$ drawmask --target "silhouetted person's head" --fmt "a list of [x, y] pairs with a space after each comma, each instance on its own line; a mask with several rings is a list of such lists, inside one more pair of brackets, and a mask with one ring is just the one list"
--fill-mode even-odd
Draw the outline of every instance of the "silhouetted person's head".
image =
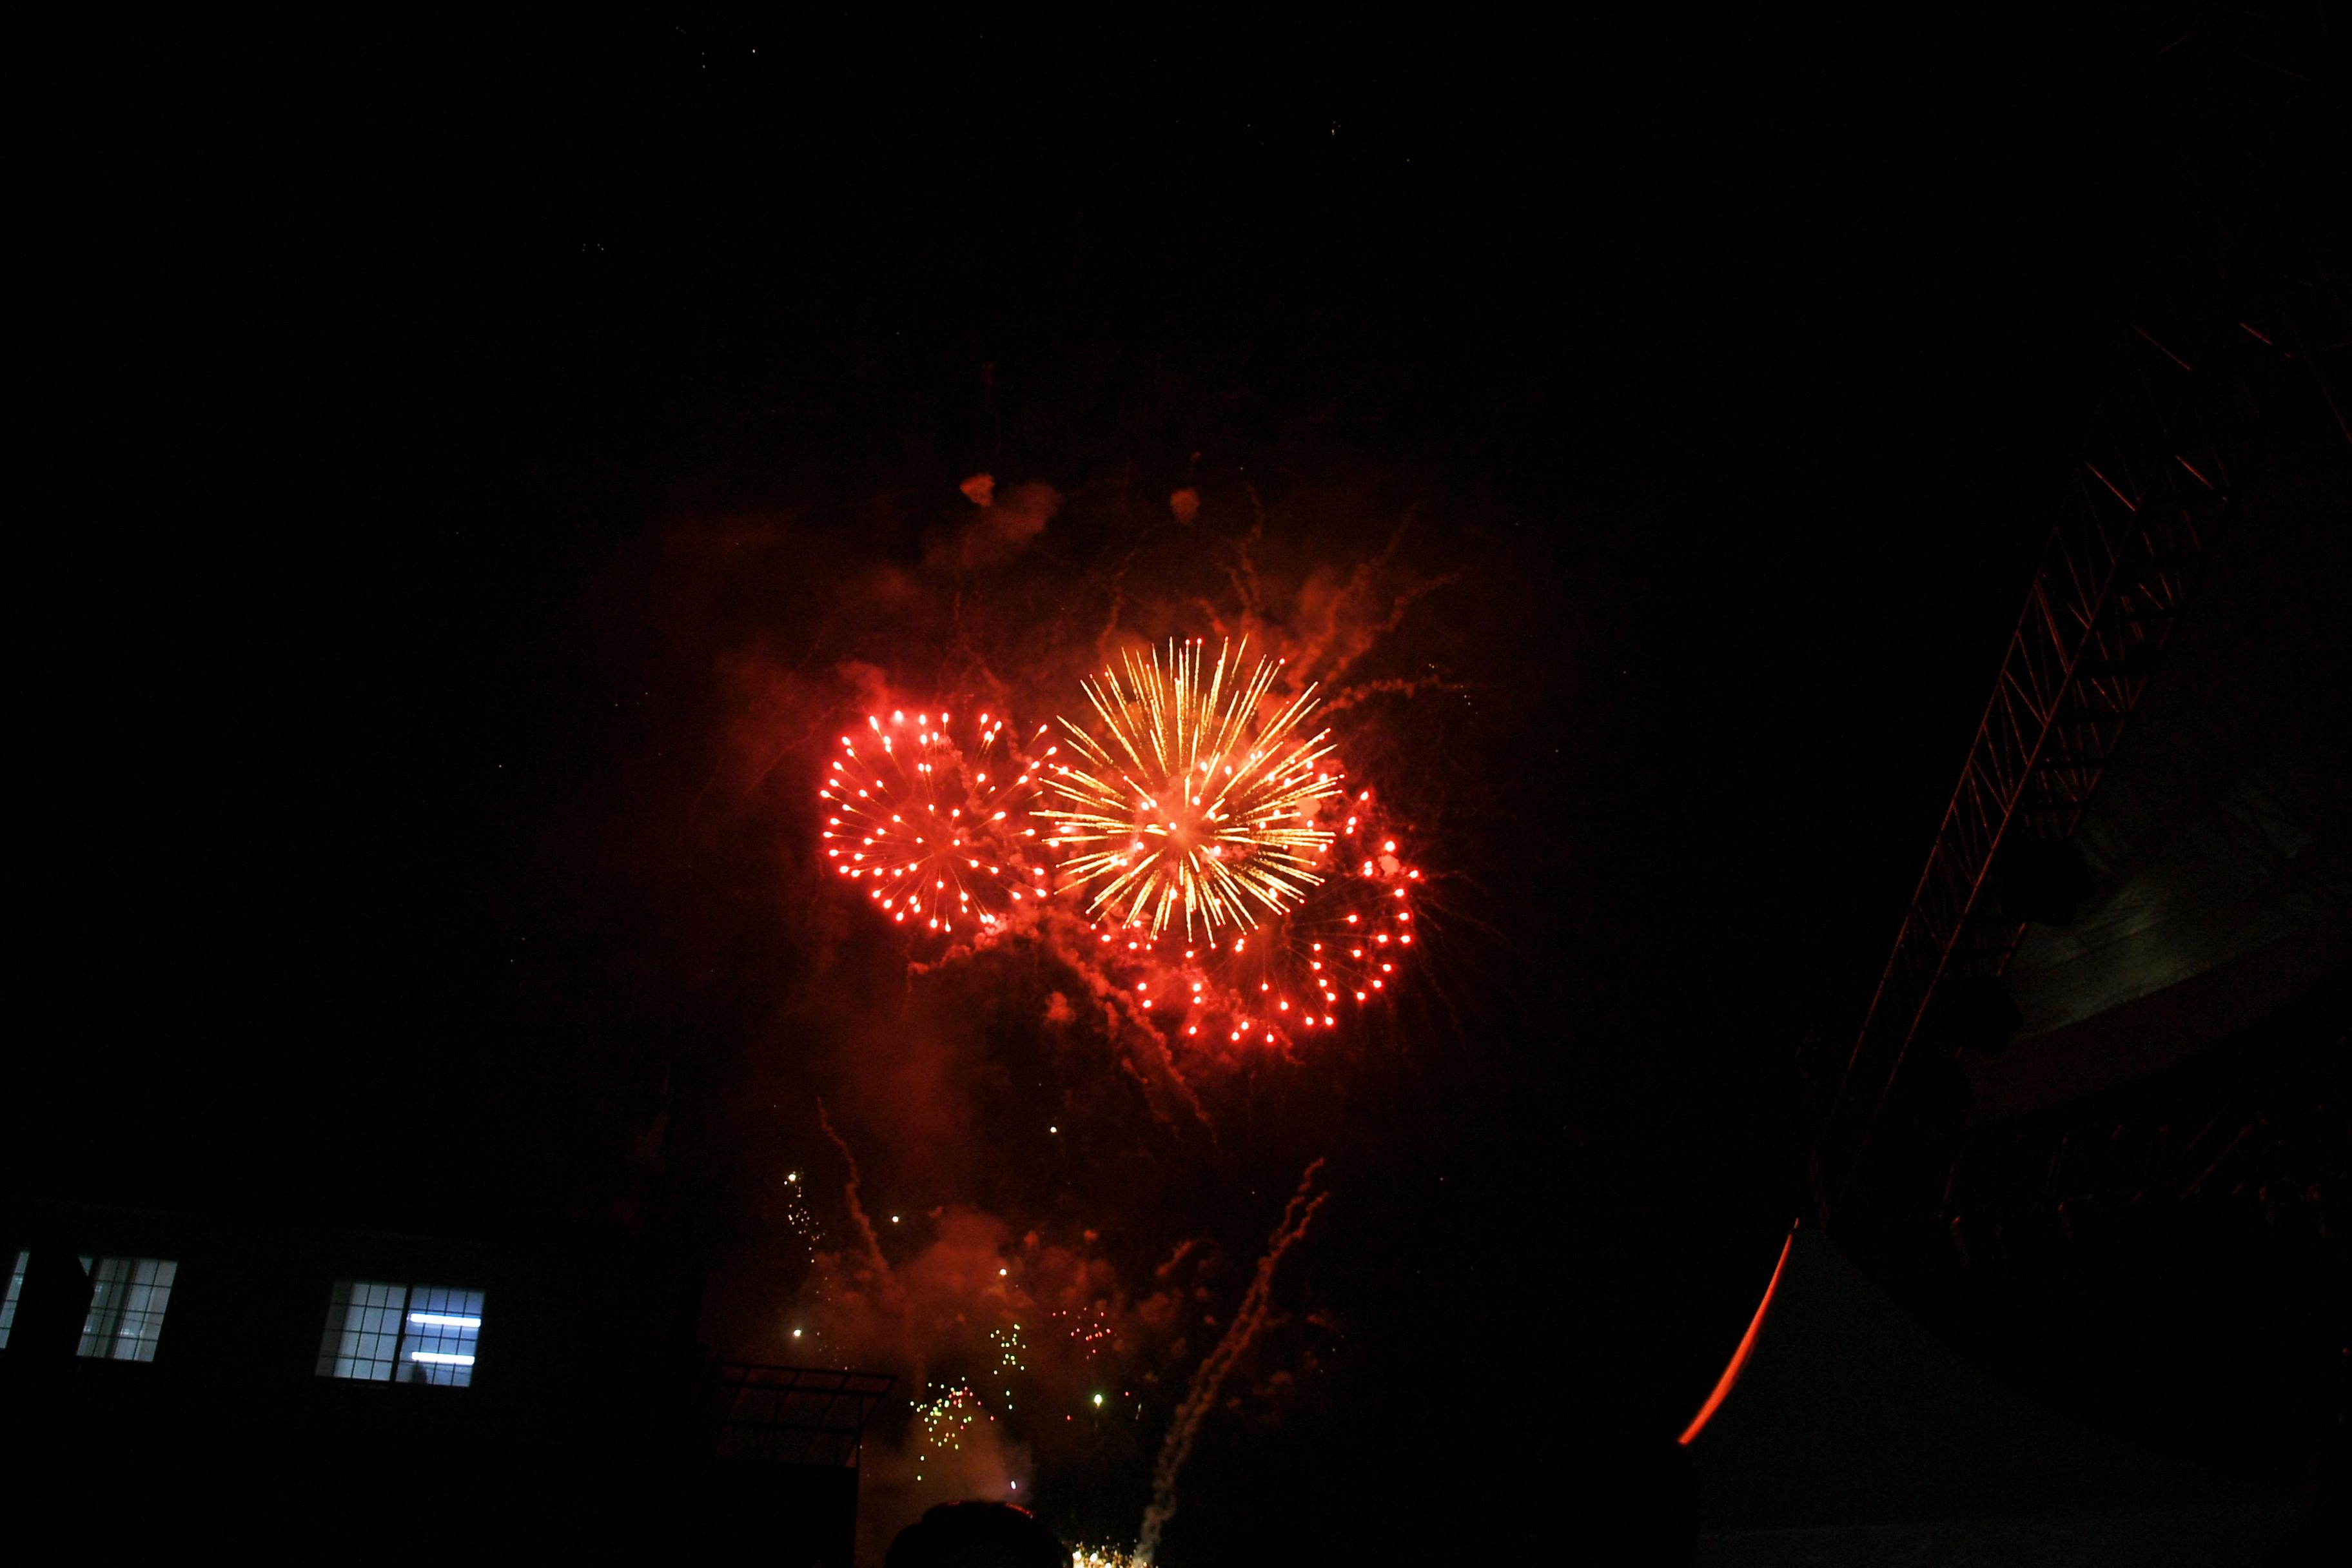
[[933, 1506], [919, 1521], [899, 1532], [887, 1552], [886, 1568], [1068, 1568], [1069, 1552], [1061, 1541], [1024, 1509], [999, 1502], [968, 1501]]
[[16, 1364], [71, 1364], [93, 1296], [93, 1282], [76, 1253], [73, 1240], [61, 1229], [47, 1226], [29, 1237], [29, 1258], [10, 1341], [9, 1356]]

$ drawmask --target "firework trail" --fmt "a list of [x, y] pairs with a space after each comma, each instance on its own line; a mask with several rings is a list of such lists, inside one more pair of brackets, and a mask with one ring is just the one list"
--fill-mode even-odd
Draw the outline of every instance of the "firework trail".
[[896, 923], [952, 938], [959, 930], [982, 942], [1001, 932], [1013, 910], [1045, 896], [1047, 872], [1033, 853], [1036, 833], [1023, 809], [1035, 773], [1015, 741], [1003, 744], [1007, 720], [982, 712], [967, 748], [950, 737], [950, 714], [898, 710], [867, 716], [867, 735], [845, 734], [817, 794], [830, 807], [821, 837], [835, 873], [866, 885], [868, 900]]
[[1151, 1500], [1145, 1512], [1133, 1561], [1146, 1568], [1152, 1563], [1161, 1533], [1176, 1510], [1175, 1481], [1192, 1450], [1202, 1421], [1214, 1404], [1223, 1383], [1261, 1329], [1268, 1310], [1272, 1278], [1280, 1259], [1300, 1239], [1328, 1194], [1313, 1191], [1323, 1162], [1319, 1157], [1307, 1167], [1259, 1262], [1250, 1286], [1223, 1337], [1194, 1371], [1184, 1399], [1177, 1410], [1155, 1466]]
[[[1213, 1138], [1216, 1128], [1192, 1083], [1186, 1077], [1170, 1041], [1154, 1024], [1155, 1016], [1130, 984], [1123, 984], [1090, 949], [1089, 930], [1071, 916], [1064, 900], [1050, 902], [1037, 928], [1053, 949], [1068, 960], [1068, 970], [1101, 1025], [1104, 1037], [1121, 1049], [1123, 1067], [1137, 1082], [1156, 1121], [1173, 1131], [1178, 1124], [1168, 1103], [1171, 1099]], [[1067, 998], [1055, 992], [1055, 1000], [1066, 1005]]]
[[1210, 667], [1197, 640], [1124, 665], [1081, 684], [1105, 731], [1099, 741], [1066, 717], [1061, 723], [1081, 761], [1047, 765], [1042, 783], [1055, 803], [1035, 812], [1052, 824], [1065, 883], [1088, 889], [1088, 910], [1159, 936], [1181, 910], [1183, 932], [1213, 939], [1220, 927], [1245, 928], [1295, 905], [1322, 879], [1318, 869], [1332, 842], [1317, 814], [1341, 789], [1328, 730], [1305, 737], [1298, 732], [1316, 707], [1313, 685], [1286, 704], [1265, 702], [1282, 662], [1262, 657], [1245, 675], [1246, 647], [1224, 647]]
[[894, 1277], [860, 1198], [861, 1177], [856, 1159], [845, 1139], [835, 1130], [821, 1098], [816, 1101], [821, 1128], [842, 1155], [847, 1173], [843, 1193], [849, 1213], [865, 1244], [878, 1285], [887, 1289], [896, 1285]]

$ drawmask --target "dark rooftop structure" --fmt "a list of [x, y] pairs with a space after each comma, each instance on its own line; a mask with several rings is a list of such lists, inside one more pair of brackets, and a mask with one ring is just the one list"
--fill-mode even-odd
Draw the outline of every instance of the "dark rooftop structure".
[[862, 1431], [892, 1379], [859, 1372], [717, 1363], [695, 1342], [700, 1273], [680, 1248], [617, 1234], [546, 1233], [478, 1238], [394, 1235], [26, 1201], [0, 1208], [0, 1248], [12, 1267], [0, 1350], [0, 1426], [22, 1450], [11, 1472], [47, 1476], [50, 1485], [16, 1489], [12, 1524], [62, 1540], [125, 1534], [158, 1542], [220, 1528], [244, 1542], [457, 1551], [630, 1548], [667, 1561], [754, 1545], [763, 1562], [845, 1565], [853, 1550]]

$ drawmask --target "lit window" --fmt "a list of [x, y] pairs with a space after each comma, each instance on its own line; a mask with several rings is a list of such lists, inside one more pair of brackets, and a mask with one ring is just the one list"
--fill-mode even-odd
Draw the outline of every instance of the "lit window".
[[28, 1267], [29, 1250], [20, 1249], [16, 1252], [5, 1291], [5, 1302], [0, 1304], [0, 1349], [5, 1349], [7, 1344]]
[[406, 1300], [405, 1286], [344, 1279], [337, 1283], [322, 1340], [319, 1370], [321, 1375], [383, 1381], [389, 1380], [396, 1359]]
[[483, 1291], [455, 1288], [345, 1279], [336, 1282], [322, 1338], [317, 1370], [319, 1376], [463, 1386], [471, 1384], [482, 1313]]
[[176, 1272], [176, 1261], [104, 1257], [84, 1261], [90, 1269], [93, 1289], [91, 1303], [79, 1337], [79, 1354], [86, 1358], [152, 1362]]

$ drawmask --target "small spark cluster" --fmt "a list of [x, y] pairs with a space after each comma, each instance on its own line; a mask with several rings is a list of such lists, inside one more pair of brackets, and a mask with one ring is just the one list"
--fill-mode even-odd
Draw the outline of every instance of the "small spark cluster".
[[1112, 1547], [1079, 1545], [1072, 1550], [1072, 1568], [1142, 1568], [1140, 1560], [1126, 1552]]
[[921, 1436], [918, 1446], [916, 1479], [923, 1479], [921, 1465], [962, 1447], [964, 1437], [978, 1421], [994, 1422], [995, 1417], [986, 1410], [976, 1393], [966, 1384], [958, 1384], [940, 1395], [915, 1405], [915, 1415]]
[[1318, 806], [1342, 792], [1328, 731], [1301, 733], [1316, 705], [1313, 686], [1286, 702], [1268, 698], [1281, 662], [1262, 658], [1245, 671], [1246, 649], [1224, 647], [1212, 666], [1196, 640], [1145, 659], [1130, 657], [1082, 687], [1100, 722], [1099, 736], [1065, 717], [1061, 722], [1077, 760], [1047, 766], [1042, 784], [1049, 801], [1034, 814], [1054, 826], [1047, 844], [1060, 851], [1062, 881], [1085, 892], [1085, 907], [1095, 918], [1160, 935], [1180, 922], [1183, 935], [1210, 941], [1223, 930], [1243, 930], [1297, 905], [1318, 882], [1332, 835], [1318, 824]]
[[1050, 876], [1034, 853], [1037, 829], [1028, 822], [1024, 804], [1034, 790], [1034, 771], [1013, 742], [1003, 742], [1008, 721], [982, 712], [966, 748], [952, 739], [948, 711], [868, 715], [866, 735], [842, 735], [840, 750], [817, 794], [831, 806], [823, 833], [826, 858], [839, 876], [866, 884], [868, 900], [895, 922], [950, 937], [960, 931], [983, 941], [1001, 931], [1013, 909], [1047, 895]]
[[1087, 1309], [1057, 1309], [1048, 1315], [1057, 1319], [1069, 1319], [1066, 1331], [1072, 1342], [1083, 1349], [1089, 1360], [1099, 1354], [1105, 1343], [1113, 1338], [1112, 1329], [1104, 1321], [1100, 1307]]
[[807, 1204], [805, 1191], [800, 1173], [793, 1171], [786, 1175], [783, 1215], [788, 1226], [801, 1241], [809, 1260], [813, 1261], [825, 1240], [824, 1228]]

